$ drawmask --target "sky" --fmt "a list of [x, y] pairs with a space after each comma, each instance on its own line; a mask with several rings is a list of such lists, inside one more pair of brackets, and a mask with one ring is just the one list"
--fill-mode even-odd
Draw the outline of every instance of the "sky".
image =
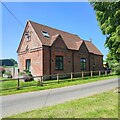
[[76, 34], [81, 38], [85, 40], [89, 40], [91, 38], [94, 45], [101, 51], [104, 56], [104, 60], [106, 57], [106, 53], [107, 55], [108, 51], [104, 46], [105, 41], [105, 37], [102, 33], [98, 25], [98, 23], [96, 19], [95, 12], [92, 6], [87, 2], [38, 2], [8, 2], [4, 2], [4, 3], [9, 9], [17, 18], [22, 24], [22, 25], [13, 17], [5, 7], [1, 5], [2, 7], [2, 18], [0, 21], [0, 26], [2, 22], [2, 37], [0, 36], [2, 47], [2, 58], [12, 58], [16, 60], [18, 60], [17, 54], [16, 52], [21, 39], [24, 28], [28, 19], [29, 20], [45, 25], [75, 34]]

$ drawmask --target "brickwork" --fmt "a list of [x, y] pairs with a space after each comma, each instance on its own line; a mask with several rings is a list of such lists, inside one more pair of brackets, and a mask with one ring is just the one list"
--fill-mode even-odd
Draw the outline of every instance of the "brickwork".
[[[36, 33], [39, 31], [36, 27], [36, 31], [35, 31], [33, 26], [29, 23], [31, 22], [27, 22], [27, 24], [21, 40], [20, 44], [18, 48], [18, 62], [20, 71], [22, 71], [26, 69], [26, 59], [30, 59], [31, 61], [31, 71], [34, 76], [45, 75], [60, 73], [66, 73], [77, 72], [81, 72], [81, 67], [80, 60], [81, 58], [85, 58], [86, 60], [86, 71], [97, 70], [103, 70], [102, 59], [103, 61], [103, 56], [89, 41], [86, 42], [81, 40], [79, 41], [78, 41], [78, 37], [76, 38], [76, 36], [71, 34], [65, 33], [62, 32], [63, 36], [68, 39], [67, 37], [68, 35], [70, 40], [71, 38], [70, 36], [75, 36], [72, 38], [74, 38], [77, 39], [77, 42], [73, 42], [74, 40], [70, 42], [70, 41], [63, 40], [62, 36], [58, 34], [50, 38], [46, 38], [45, 41], [41, 41], [40, 37], [43, 39], [40, 35], [39, 37], [40, 34]], [[55, 58], [57, 56], [63, 56], [63, 70], [56, 70], [55, 61], [56, 63]], [[29, 40], [28, 39], [25, 35], [25, 31], [29, 31], [30, 35], [31, 36]], [[99, 52], [99, 55], [95, 54], [89, 51], [92, 51], [95, 49], [98, 54]], [[79, 48], [78, 50], [73, 49], [72, 43], [73, 45], [74, 43], [74, 47]], [[52, 35], [54, 33], [53, 31]], [[48, 43], [50, 44], [45, 44]], [[89, 50], [88, 49], [89, 46]], [[92, 50], [91, 48], [92, 46]]]
[[[18, 66], [21, 72], [26, 69], [26, 59], [31, 59], [31, 71], [34, 76], [41, 75], [43, 75], [43, 53], [42, 44], [39, 40], [39, 39], [31, 26], [31, 25], [28, 24], [25, 30], [25, 31], [29, 31], [31, 35], [31, 37], [29, 41], [27, 39], [25, 35], [23, 33], [23, 36], [21, 42], [21, 43], [18, 54]], [[27, 46], [27, 51], [26, 49]]]
[[[102, 56], [94, 55], [89, 53], [84, 43], [81, 46], [79, 50], [80, 51], [75, 51], [69, 50], [67, 49], [65, 44], [64, 44], [63, 40], [59, 38], [53, 45], [52, 47], [48, 47], [44, 46], [43, 53], [43, 57], [44, 55], [43, 60], [44, 58], [43, 63], [43, 72], [44, 70], [43, 74], [46, 75], [60, 73], [66, 73], [75, 72], [79, 72], [81, 71], [81, 67], [80, 60], [82, 58], [86, 58], [86, 71], [95, 70], [100, 70], [104, 69], [102, 67]], [[64, 60], [64, 69], [62, 70], [56, 70], [55, 67], [55, 56], [63, 56]], [[94, 64], [93, 57], [95, 60], [95, 66]]]

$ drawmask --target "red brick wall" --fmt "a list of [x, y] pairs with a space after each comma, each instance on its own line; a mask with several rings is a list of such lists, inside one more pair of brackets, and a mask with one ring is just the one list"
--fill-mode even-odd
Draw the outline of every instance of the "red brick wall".
[[[82, 58], [86, 58], [86, 71], [93, 70], [97, 70], [102, 69], [102, 56], [101, 56], [90, 54], [89, 53], [84, 43], [81, 46], [79, 50], [80, 51], [76, 51], [68, 50], [66, 46], [63, 41], [59, 38], [55, 41], [55, 42], [51, 48], [46, 46], [43, 47], [43, 74], [46, 75], [60, 73], [66, 73], [75, 72], [79, 72], [81, 71], [81, 67], [80, 60]], [[64, 58], [64, 69], [62, 70], [56, 70], [55, 67], [55, 57], [57, 56], [63, 56]], [[96, 62], [95, 62], [96, 67], [94, 69], [93, 66], [94, 62], [92, 58], [93, 56]], [[51, 61], [50, 58], [50, 48], [51, 50]], [[51, 65], [51, 71], [50, 68], [50, 63]], [[74, 72], [73, 69], [73, 65], [74, 67]], [[72, 58], [73, 57], [75, 58]]]
[[19, 67], [20, 71], [22, 71], [26, 69], [26, 59], [31, 59], [31, 73], [35, 76], [43, 75], [43, 57], [42, 59], [43, 50], [40, 50], [40, 51], [29, 53], [24, 54], [20, 55], [19, 54], [18, 60], [19, 58]]
[[[44, 47], [44, 56], [43, 54], [44, 58], [43, 56], [44, 60], [44, 65], [43, 65], [44, 67], [43, 68], [44, 74], [50, 74], [50, 61], [51, 63], [51, 74], [62, 73], [70, 73], [72, 68], [72, 63], [71, 65], [72, 61], [72, 56], [71, 58], [72, 54], [72, 51], [68, 50], [67, 49], [67, 48], [63, 41], [59, 38], [53, 43], [53, 44], [51, 48], [51, 62], [50, 59], [50, 48], [45, 46]], [[55, 57], [57, 56], [62, 56], [64, 57], [63, 61], [64, 59], [64, 69], [62, 70], [56, 70], [55, 67]]]
[[43, 74], [48, 75], [50, 74], [50, 56], [49, 47], [45, 46], [43, 46]]
[[89, 71], [89, 53], [84, 43], [83, 43], [80, 48], [79, 51], [75, 51], [74, 54], [74, 72], [78, 72], [82, 71], [81, 68], [80, 59], [82, 58], [86, 58], [86, 71]]
[[[53, 44], [51, 47], [46, 46], [42, 46], [42, 44], [34, 31], [31, 26], [32, 25], [27, 26], [25, 30], [27, 30], [31, 31], [31, 40], [27, 42], [26, 38], [23, 34], [22, 40], [19, 51], [18, 52], [18, 60], [20, 71], [22, 71], [25, 69], [26, 65], [25, 66], [26, 60], [27, 59], [31, 59], [31, 71], [34, 76], [42, 75], [46, 75], [60, 73], [81, 72], [81, 68], [80, 59], [82, 58], [86, 58], [86, 71], [92, 70], [96, 70], [103, 69], [102, 64], [102, 62], [103, 56], [96, 55], [90, 54], [89, 53], [84, 43], [83, 41], [83, 43], [78, 51], [68, 50], [64, 42], [60, 36], [57, 39]], [[62, 70], [56, 70], [55, 67], [55, 57], [57, 56], [63, 56], [64, 60], [64, 69]], [[28, 51], [26, 51], [26, 47], [28, 44]], [[94, 64], [94, 60], [95, 62], [95, 66], [93, 66]], [[50, 52], [50, 48], [51, 50], [51, 55]]]
[[[24, 36], [24, 32], [23, 34], [22, 41], [21, 39], [20, 49], [18, 51], [18, 66], [21, 72], [22, 71], [26, 69], [26, 59], [31, 59], [31, 71], [34, 76], [41, 75], [43, 75], [43, 55], [42, 44], [34, 31], [30, 24], [28, 24], [25, 29], [25, 31], [28, 31], [29, 30], [31, 37], [30, 41], [27, 41], [27, 39], [25, 35]], [[28, 51], [26, 51], [26, 46], [28, 46]]]
[[103, 70], [103, 56], [98, 55], [90, 54], [90, 69], [94, 71], [101, 70]]
[[[22, 37], [19, 51], [18, 50], [19, 53], [25, 51], [27, 44], [29, 48], [30, 49], [37, 48], [38, 47], [42, 47], [42, 44], [39, 39], [31, 25], [32, 24], [27, 24], [26, 28], [25, 29]], [[31, 37], [29, 41], [28, 40], [26, 36], [25, 37], [25, 32], [28, 31], [29, 31]]]

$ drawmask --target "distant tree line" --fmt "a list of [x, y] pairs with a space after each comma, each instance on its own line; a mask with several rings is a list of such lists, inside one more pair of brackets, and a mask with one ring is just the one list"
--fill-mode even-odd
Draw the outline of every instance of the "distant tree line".
[[0, 59], [0, 66], [17, 66], [17, 61], [15, 61], [15, 60], [11, 58], [12, 59]]

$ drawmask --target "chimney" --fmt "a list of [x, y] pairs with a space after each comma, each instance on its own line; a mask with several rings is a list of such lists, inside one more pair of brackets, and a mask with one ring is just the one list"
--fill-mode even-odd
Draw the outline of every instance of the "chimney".
[[92, 42], [92, 38], [89, 38], [89, 41]]

